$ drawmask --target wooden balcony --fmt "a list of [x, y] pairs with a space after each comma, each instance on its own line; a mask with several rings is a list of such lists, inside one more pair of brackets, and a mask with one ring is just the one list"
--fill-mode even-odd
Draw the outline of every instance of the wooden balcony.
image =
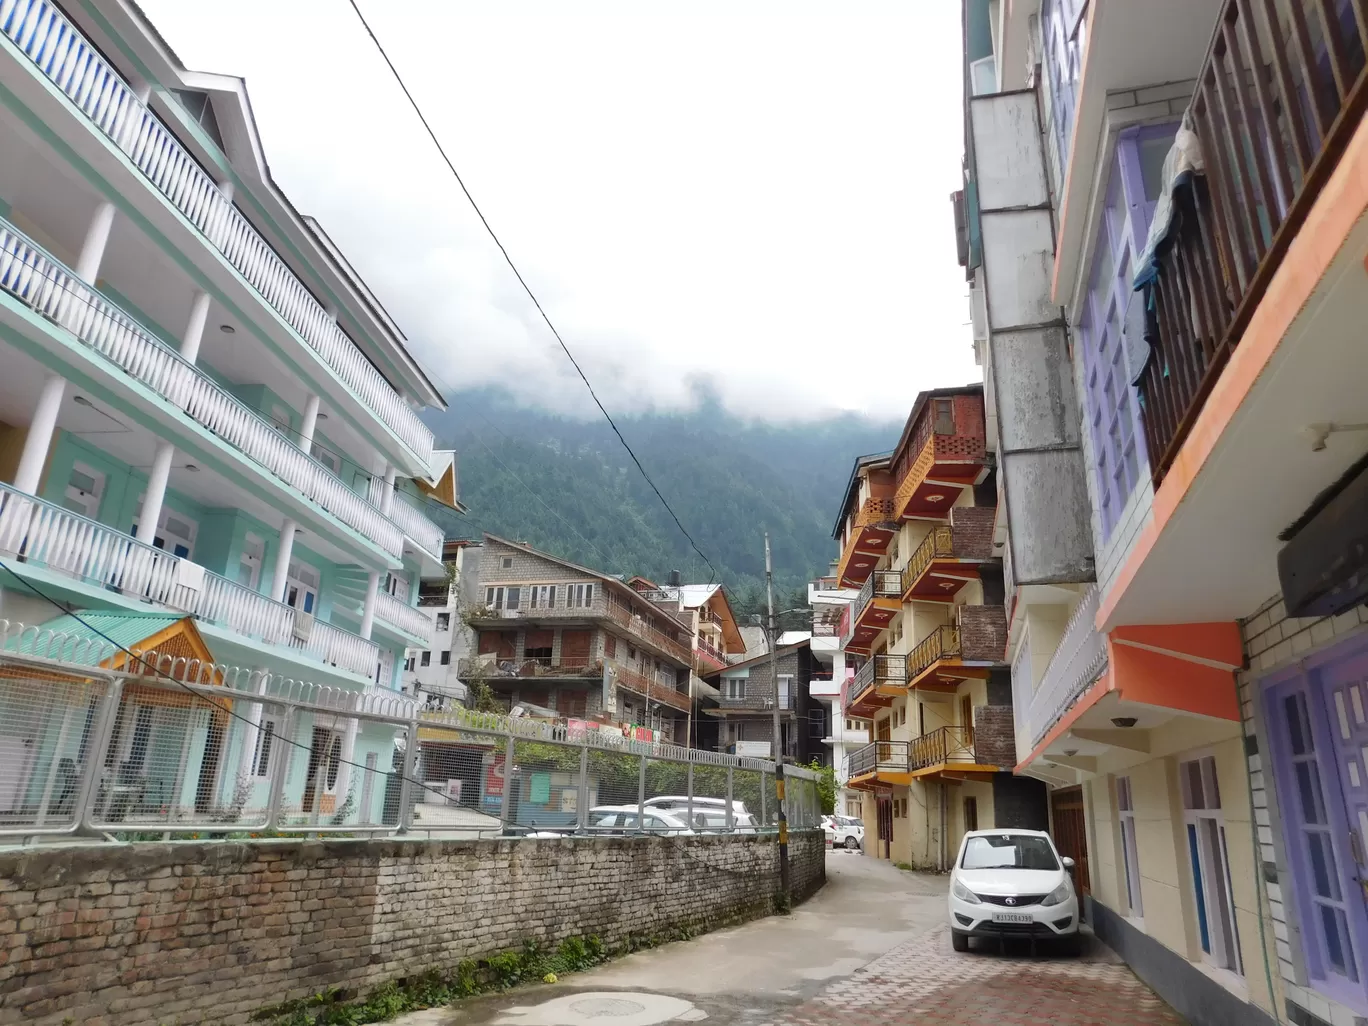
[[950, 524], [934, 527], [914, 552], [902, 572], [902, 597], [904, 601], [933, 601], [952, 602], [964, 585], [978, 578], [978, 568], [993, 559], [992, 539], [995, 511], [994, 507], [956, 507], [951, 513]]
[[844, 626], [843, 647], [847, 650], [860, 655], [867, 654], [879, 633], [888, 627], [892, 619], [902, 609], [901, 594], [901, 574], [897, 571], [874, 571], [866, 580], [856, 600], [851, 607], [851, 614]]
[[[939, 433], [932, 430], [934, 423], [930, 416], [925, 415], [904, 454], [896, 456], [894, 470], [897, 486], [893, 506], [897, 519], [944, 519], [965, 488], [971, 487], [981, 479], [987, 467], [986, 441], [982, 434]], [[982, 396], [960, 398], [960, 402], [972, 398], [982, 408]], [[981, 413], [977, 421], [980, 431], [983, 421]]]
[[846, 542], [837, 567], [837, 575], [842, 587], [859, 587], [870, 574], [890, 543], [897, 529], [893, 509], [893, 498], [890, 494], [882, 496], [875, 495], [865, 499], [859, 509], [851, 518]]
[[615, 663], [612, 668], [615, 684], [619, 687], [647, 698], [652, 702], [667, 706], [681, 712], [688, 712], [691, 707], [690, 696], [674, 687], [652, 679], [636, 671]]
[[888, 707], [897, 696], [905, 693], [907, 678], [907, 665], [905, 657], [898, 655], [881, 655], [873, 657], [865, 662], [854, 675], [847, 690], [845, 706], [850, 715], [862, 718], [872, 718], [879, 709]]
[[1173, 223], [1157, 254], [1158, 276], [1153, 285], [1147, 333], [1154, 347], [1138, 384], [1153, 479], [1160, 482], [1174, 462], [1288, 250], [1368, 108], [1364, 53], [1368, 40], [1368, 2], [1357, 0], [1333, 4], [1320, 0], [1226, 0], [1188, 112], [1203, 152], [1205, 170], [1175, 191]]

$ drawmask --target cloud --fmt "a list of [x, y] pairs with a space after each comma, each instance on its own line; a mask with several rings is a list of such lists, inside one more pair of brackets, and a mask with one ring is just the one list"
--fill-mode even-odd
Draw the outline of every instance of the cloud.
[[[733, 412], [772, 419], [807, 418], [842, 409], [898, 417], [920, 389], [975, 380], [964, 278], [956, 263], [948, 195], [959, 185], [960, 136], [958, 4], [871, 0], [855, 5], [761, 2], [461, 2], [362, 2], [363, 9], [478, 202], [611, 410], [629, 412], [690, 406], [712, 393]], [[487, 236], [344, 0], [239, 0], [230, 19], [211, 5], [143, 0], [142, 7], [191, 68], [244, 75], [274, 175], [301, 210], [318, 217], [407, 333], [422, 362], [446, 390], [502, 384], [524, 401], [575, 414], [592, 409], [574, 371]]]

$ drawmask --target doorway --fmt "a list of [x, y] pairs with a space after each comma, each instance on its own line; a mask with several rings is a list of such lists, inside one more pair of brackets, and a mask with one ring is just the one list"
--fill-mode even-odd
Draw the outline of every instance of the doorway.
[[1072, 858], [1075, 863], [1073, 874], [1076, 889], [1080, 897], [1090, 895], [1090, 878], [1088, 853], [1086, 841], [1086, 824], [1082, 788], [1075, 786], [1054, 791], [1051, 796], [1051, 806], [1054, 841], [1061, 856]]
[[876, 803], [877, 843], [876, 856], [891, 861], [891, 843], [893, 828], [893, 805], [891, 796], [877, 796]]

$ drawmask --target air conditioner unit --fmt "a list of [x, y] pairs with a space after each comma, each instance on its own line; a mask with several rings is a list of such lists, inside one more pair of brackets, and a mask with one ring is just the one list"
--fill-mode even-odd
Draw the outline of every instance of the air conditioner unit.
[[306, 643], [310, 640], [315, 621], [314, 614], [296, 611], [293, 626], [293, 636], [295, 640]]
[[1318, 498], [1278, 555], [1279, 578], [1288, 617], [1300, 617], [1336, 615], [1368, 601], [1368, 456], [1357, 465], [1357, 473], [1331, 495]]

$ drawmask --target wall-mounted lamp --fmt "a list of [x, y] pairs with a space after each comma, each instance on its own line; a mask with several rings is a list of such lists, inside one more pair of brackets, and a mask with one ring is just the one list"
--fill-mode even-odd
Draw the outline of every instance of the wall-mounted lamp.
[[1124, 729], [1134, 727], [1137, 721], [1136, 717], [1124, 717], [1114, 717], [1111, 721], [1116, 727]]

